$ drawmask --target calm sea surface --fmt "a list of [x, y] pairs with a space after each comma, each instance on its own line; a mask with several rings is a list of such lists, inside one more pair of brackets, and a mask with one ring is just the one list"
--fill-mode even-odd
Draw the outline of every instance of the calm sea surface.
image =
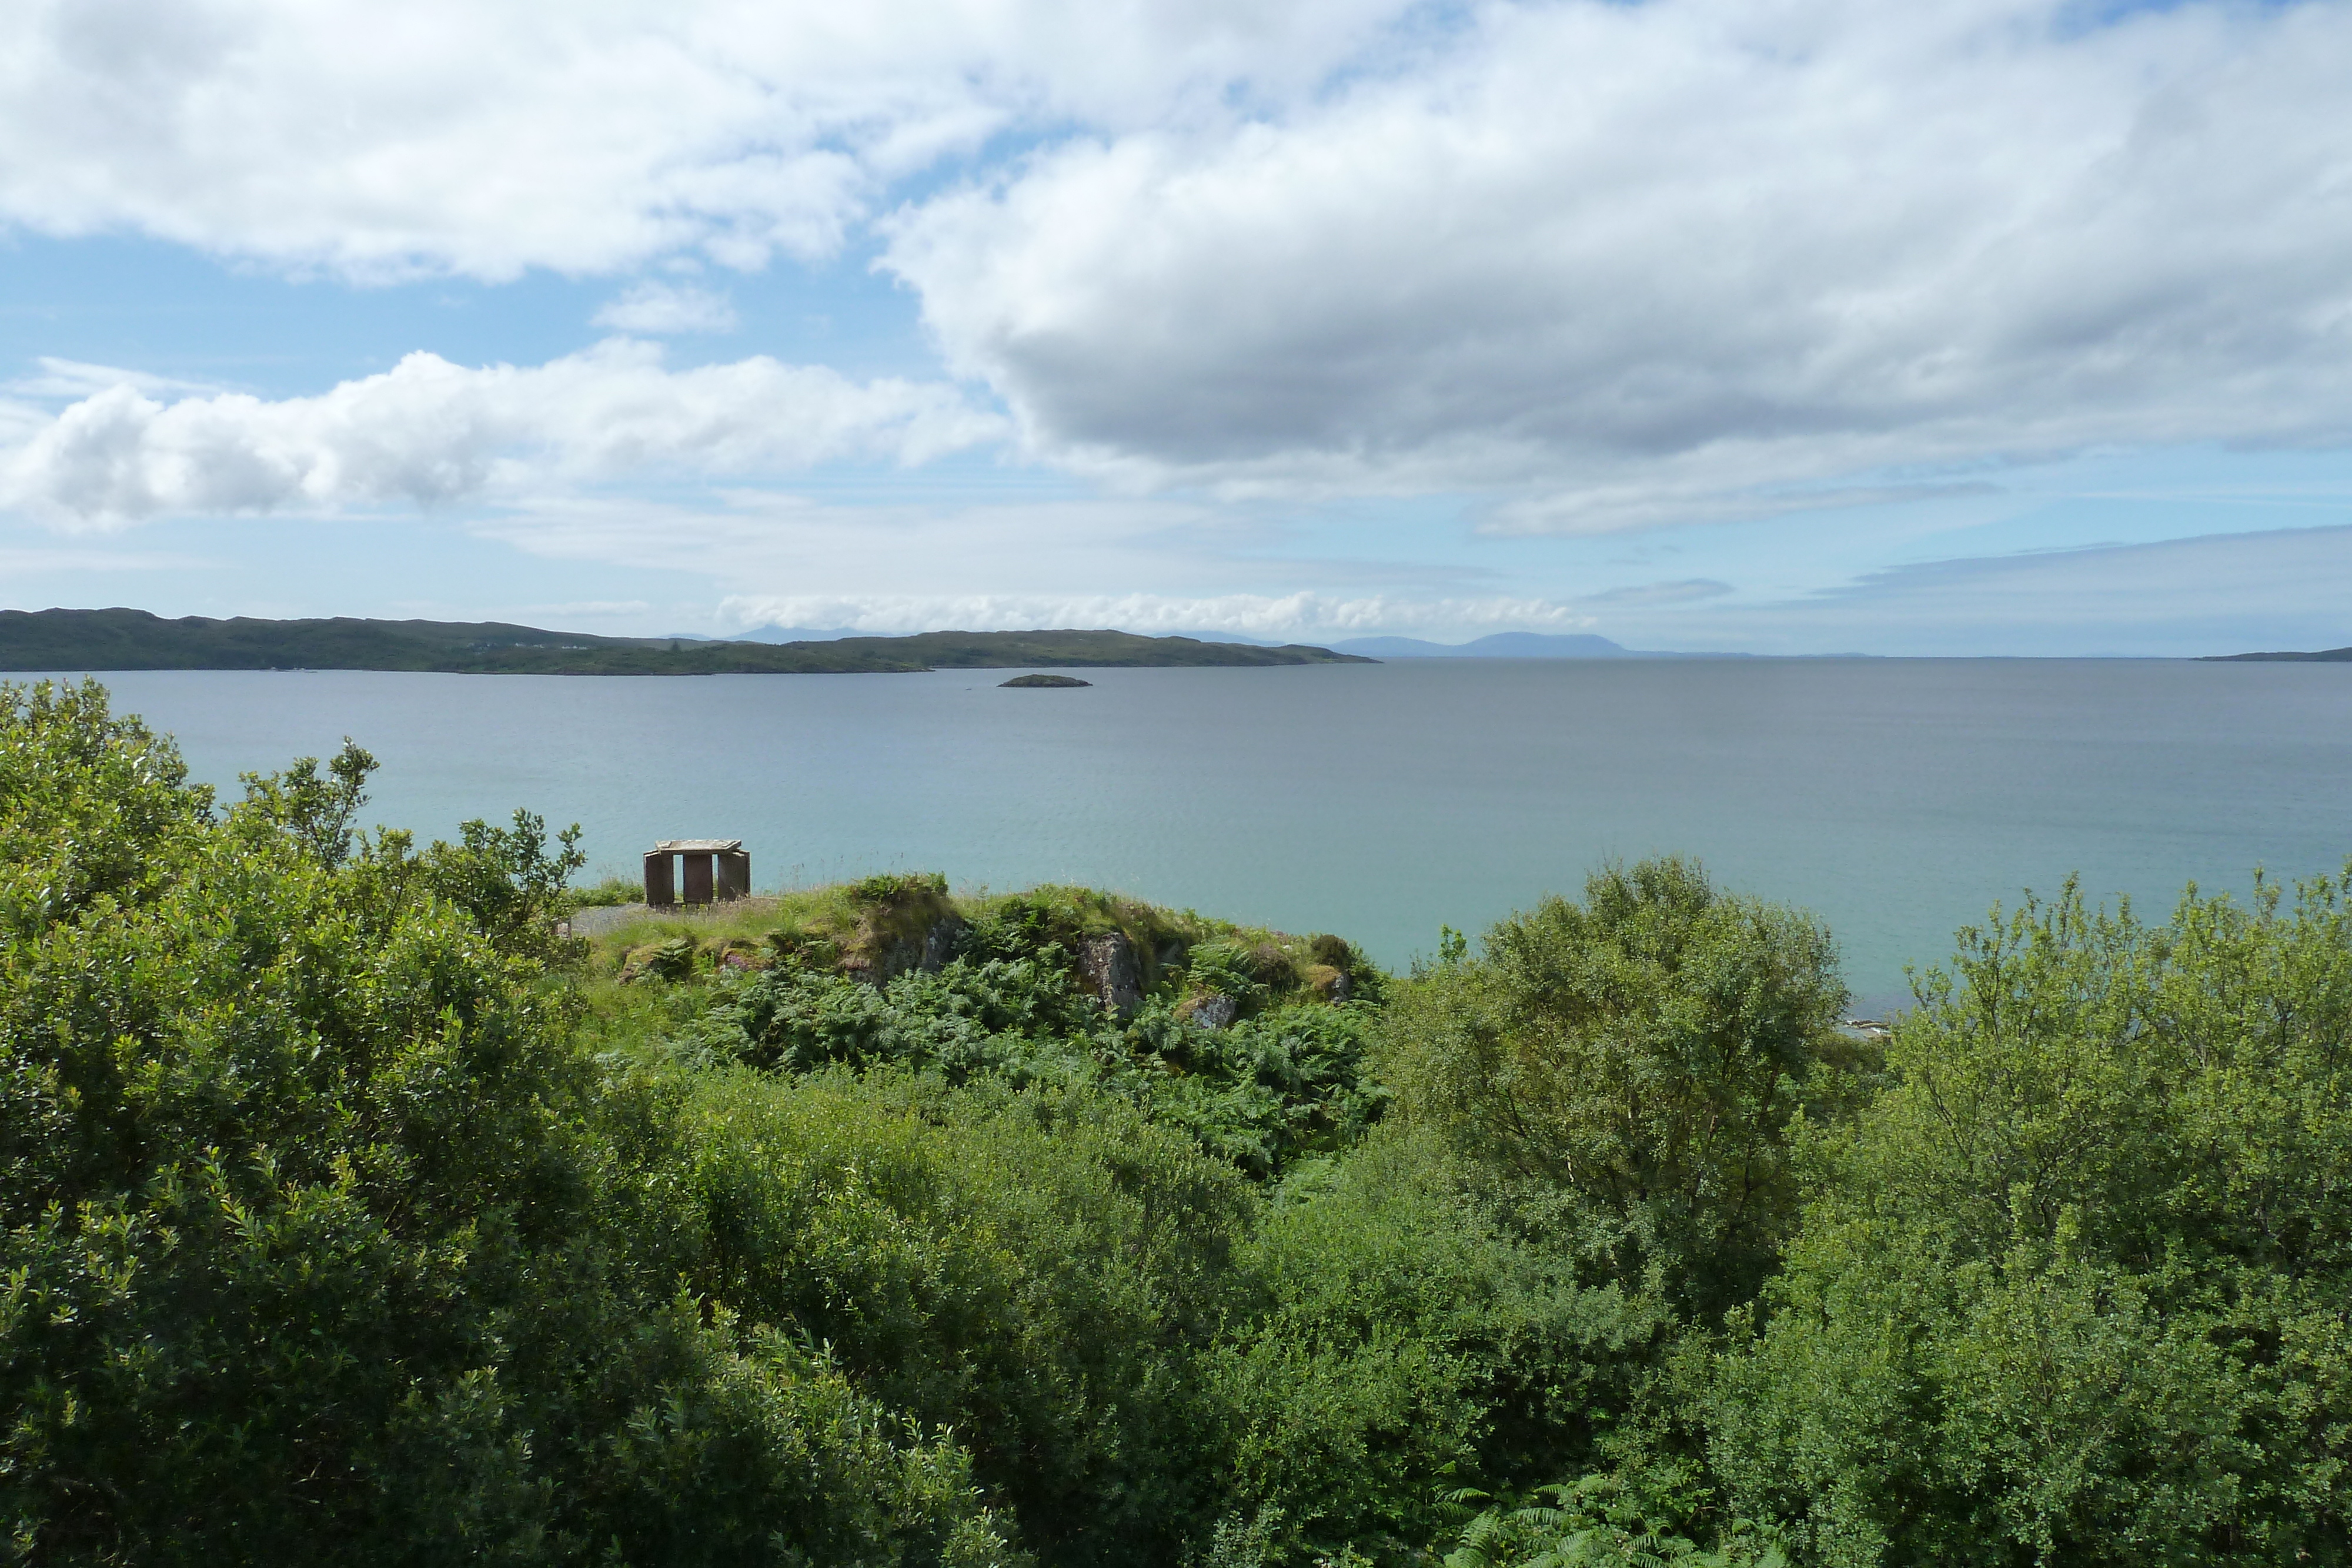
[[1940, 960], [1955, 926], [2078, 872], [2088, 892], [2166, 909], [2186, 881], [2242, 891], [2257, 865], [2289, 877], [2337, 868], [2352, 849], [2352, 665], [2040, 661], [1432, 661], [1276, 669], [1086, 671], [1089, 690], [999, 690], [1008, 672], [675, 678], [506, 677], [353, 673], [111, 673], [117, 705], [176, 735], [196, 775], [217, 784], [357, 738], [380, 758], [371, 817], [430, 835], [520, 806], [585, 828], [591, 871], [635, 875], [638, 853], [658, 837], [742, 837], [761, 887], [829, 881], [879, 869], [941, 870], [961, 887], [1077, 882], [1294, 931], [1340, 931], [1391, 966], [1433, 949], [1441, 922], [1473, 932], [1550, 891], [1574, 892], [1596, 863], [1673, 850], [1699, 855], [1722, 883], [1817, 909], [1838, 933], [1861, 1009], [1882, 1009], [1904, 991], [1903, 966]]

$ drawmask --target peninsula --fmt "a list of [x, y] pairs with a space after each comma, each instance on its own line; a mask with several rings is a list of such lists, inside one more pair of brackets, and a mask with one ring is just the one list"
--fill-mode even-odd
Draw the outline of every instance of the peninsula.
[[2275, 651], [2203, 656], [2207, 662], [2352, 662], [2352, 646], [2312, 652]]
[[1273, 647], [1208, 642], [1180, 636], [1148, 637], [1113, 631], [945, 632], [779, 644], [599, 636], [507, 624], [337, 618], [300, 620], [162, 618], [143, 611], [117, 608], [100, 610], [0, 611], [0, 671], [248, 670], [295, 669], [601, 675], [915, 672], [947, 668], [1258, 666], [1377, 662], [1307, 644]]

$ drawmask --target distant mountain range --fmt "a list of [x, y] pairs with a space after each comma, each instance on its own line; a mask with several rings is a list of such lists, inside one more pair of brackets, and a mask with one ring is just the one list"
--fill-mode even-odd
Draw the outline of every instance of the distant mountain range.
[[1750, 657], [1747, 654], [1675, 653], [1631, 650], [1598, 634], [1546, 634], [1520, 632], [1492, 634], [1462, 644], [1448, 644], [1395, 636], [1350, 639], [1330, 643], [1334, 651], [1380, 659], [1443, 657], [1456, 658], [1570, 659]]
[[940, 668], [1262, 666], [1370, 661], [1314, 646], [1258, 647], [1177, 637], [1144, 637], [1115, 631], [943, 632], [900, 637], [861, 636], [779, 643], [603, 637], [510, 624], [362, 620], [163, 619], [140, 610], [0, 611], [0, 671], [81, 671], [154, 669], [329, 669], [467, 673], [620, 674], [910, 672]]
[[[1748, 657], [1743, 654], [1695, 654], [1632, 650], [1597, 634], [1547, 634], [1519, 632], [1492, 634], [1463, 644], [1449, 644], [1401, 636], [1365, 637], [1335, 642], [1328, 645], [1333, 652], [1378, 660], [1433, 657], [1602, 659], [1627, 658]], [[772, 643], [839, 641], [863, 635], [853, 629], [791, 627], [769, 624], [732, 634], [731, 641]], [[1189, 633], [1201, 642], [1269, 648], [1282, 644], [1240, 633], [1210, 631]], [[717, 640], [701, 634], [679, 633], [682, 640], [699, 642]]]
[[2352, 646], [2315, 652], [2266, 652], [2203, 656], [2209, 662], [2274, 661], [2279, 662], [2352, 662]]
[[[731, 641], [775, 643], [835, 641], [870, 635], [853, 628], [831, 628], [789, 627], [770, 623], [740, 632], [723, 639], [698, 633], [675, 633], [676, 638], [690, 641]], [[1272, 640], [1221, 631], [1192, 631], [1181, 634], [1203, 643], [1229, 643], [1267, 648], [1289, 645]]]

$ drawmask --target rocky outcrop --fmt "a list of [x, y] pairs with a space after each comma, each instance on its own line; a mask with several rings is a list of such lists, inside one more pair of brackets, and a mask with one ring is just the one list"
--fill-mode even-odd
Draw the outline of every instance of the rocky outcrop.
[[1191, 1026], [1207, 1030], [1219, 1030], [1230, 1026], [1239, 1015], [1239, 1003], [1233, 998], [1218, 992], [1188, 998], [1178, 1005], [1175, 1011], [1179, 1019]]
[[627, 985], [648, 977], [672, 981], [689, 979], [695, 972], [698, 945], [692, 936], [681, 936], [635, 947], [625, 955], [619, 975], [620, 982]]
[[863, 927], [841, 963], [844, 973], [878, 987], [908, 971], [937, 972], [954, 957], [966, 929], [966, 922], [950, 912], [913, 928]]
[[1351, 994], [1351, 984], [1347, 972], [1331, 965], [1318, 963], [1307, 967], [1301, 977], [1304, 988], [1318, 999], [1334, 1003], [1346, 1001]]
[[1123, 1020], [1132, 1018], [1140, 1009], [1144, 997], [1144, 965], [1131, 942], [1124, 934], [1109, 933], [1083, 937], [1075, 958], [1075, 966], [1085, 989], [1101, 1003], [1106, 1011]]

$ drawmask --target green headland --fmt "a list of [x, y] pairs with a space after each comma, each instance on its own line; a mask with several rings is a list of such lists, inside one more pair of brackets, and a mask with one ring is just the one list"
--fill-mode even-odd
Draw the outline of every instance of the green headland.
[[1375, 662], [1305, 644], [1271, 647], [1206, 642], [1178, 636], [1148, 637], [1113, 631], [954, 632], [785, 643], [613, 638], [505, 624], [340, 618], [303, 620], [163, 618], [134, 609], [0, 611], [0, 671], [64, 671], [320, 669], [457, 673], [631, 675], [793, 673], [903, 673], [948, 668], [1257, 666]]

